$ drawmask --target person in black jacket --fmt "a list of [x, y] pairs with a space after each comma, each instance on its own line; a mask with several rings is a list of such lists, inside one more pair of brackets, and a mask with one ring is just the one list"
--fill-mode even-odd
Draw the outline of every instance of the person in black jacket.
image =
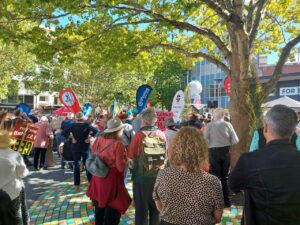
[[[66, 129], [65, 133], [70, 133], [72, 139], [71, 150], [73, 156], [74, 164], [74, 186], [78, 187], [79, 185], [80, 187], [80, 168], [81, 162], [82, 162], [84, 166], [89, 154], [90, 138], [96, 134], [96, 131], [93, 131], [89, 123], [86, 122], [83, 117], [84, 117], [82, 112], [80, 112], [76, 114], [76, 122], [71, 124], [69, 128], [67, 129]], [[87, 177], [89, 178], [90, 177], [89, 173], [87, 173]]]
[[266, 139], [266, 144], [263, 148], [256, 151], [243, 154], [238, 161], [234, 169], [229, 176], [229, 186], [234, 192], [245, 191], [244, 224], [251, 225], [295, 225], [300, 224], [300, 181], [299, 177], [300, 171], [300, 154], [291, 143], [290, 140], [295, 130], [297, 123], [297, 114], [291, 109], [282, 105], [277, 105], [269, 110], [264, 119], [264, 127], [263, 132]]

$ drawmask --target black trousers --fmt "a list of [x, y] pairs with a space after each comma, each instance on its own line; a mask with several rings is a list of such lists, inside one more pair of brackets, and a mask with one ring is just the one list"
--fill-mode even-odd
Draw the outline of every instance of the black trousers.
[[[34, 168], [38, 168], [38, 165], [40, 168], [44, 167], [45, 163], [45, 159], [47, 150], [47, 148], [35, 148], [34, 157]], [[40, 164], [39, 161], [39, 157], [40, 159]]]
[[[154, 187], [155, 182], [151, 183], [143, 184], [133, 182], [133, 195], [135, 203], [136, 208], [135, 213], [135, 224], [140, 225], [158, 225], [159, 223], [159, 213], [157, 209], [154, 201], [152, 197], [152, 195]], [[148, 216], [149, 218], [149, 223], [148, 220]]]
[[221, 181], [223, 192], [225, 206], [230, 206], [231, 202], [229, 196], [229, 191], [227, 182], [228, 174], [230, 166], [230, 152], [229, 150], [230, 146], [225, 146], [227, 147], [211, 148], [210, 147], [209, 151], [210, 173], [218, 177]]
[[117, 225], [119, 224], [121, 215], [119, 211], [115, 209], [109, 207], [103, 208], [98, 208], [96, 205], [95, 208], [95, 225]]

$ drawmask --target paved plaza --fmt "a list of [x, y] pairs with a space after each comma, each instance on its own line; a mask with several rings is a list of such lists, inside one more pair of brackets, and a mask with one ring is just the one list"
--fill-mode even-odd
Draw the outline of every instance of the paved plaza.
[[[94, 210], [90, 200], [85, 194], [88, 184], [84, 176], [82, 179], [82, 183], [80, 188], [73, 187], [72, 171], [68, 170], [62, 170], [57, 166], [54, 168], [50, 168], [49, 170], [36, 172], [31, 172], [30, 176], [25, 180], [27, 197], [28, 201], [30, 218], [30, 225], [40, 224], [49, 225], [65, 225], [94, 224]], [[241, 207], [239, 207], [237, 213], [226, 209], [221, 224], [240, 224], [240, 220], [242, 213]], [[132, 205], [124, 216], [123, 214], [120, 224], [134, 224], [134, 208]], [[128, 183], [127, 188], [132, 196], [132, 184]]]

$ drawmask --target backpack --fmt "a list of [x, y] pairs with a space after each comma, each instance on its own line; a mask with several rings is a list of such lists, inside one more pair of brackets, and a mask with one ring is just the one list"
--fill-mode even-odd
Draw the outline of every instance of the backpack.
[[141, 153], [137, 159], [136, 166], [138, 167], [136, 168], [137, 176], [142, 180], [151, 180], [155, 179], [158, 173], [158, 171], [164, 169], [165, 165], [166, 157], [166, 142], [158, 137], [154, 135], [152, 137], [152, 131], [149, 135], [145, 132], [143, 132], [146, 136], [143, 141], [143, 145]]

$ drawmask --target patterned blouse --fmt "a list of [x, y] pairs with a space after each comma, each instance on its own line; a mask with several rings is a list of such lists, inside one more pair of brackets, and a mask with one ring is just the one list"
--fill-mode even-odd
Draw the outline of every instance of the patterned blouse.
[[221, 184], [218, 178], [205, 172], [198, 172], [194, 173], [185, 171], [183, 169], [170, 167], [159, 172], [156, 181], [153, 194], [153, 200], [160, 200], [162, 204], [161, 219], [169, 223], [181, 225], [210, 225], [217, 224], [212, 213], [216, 210], [223, 210], [224, 204]]

